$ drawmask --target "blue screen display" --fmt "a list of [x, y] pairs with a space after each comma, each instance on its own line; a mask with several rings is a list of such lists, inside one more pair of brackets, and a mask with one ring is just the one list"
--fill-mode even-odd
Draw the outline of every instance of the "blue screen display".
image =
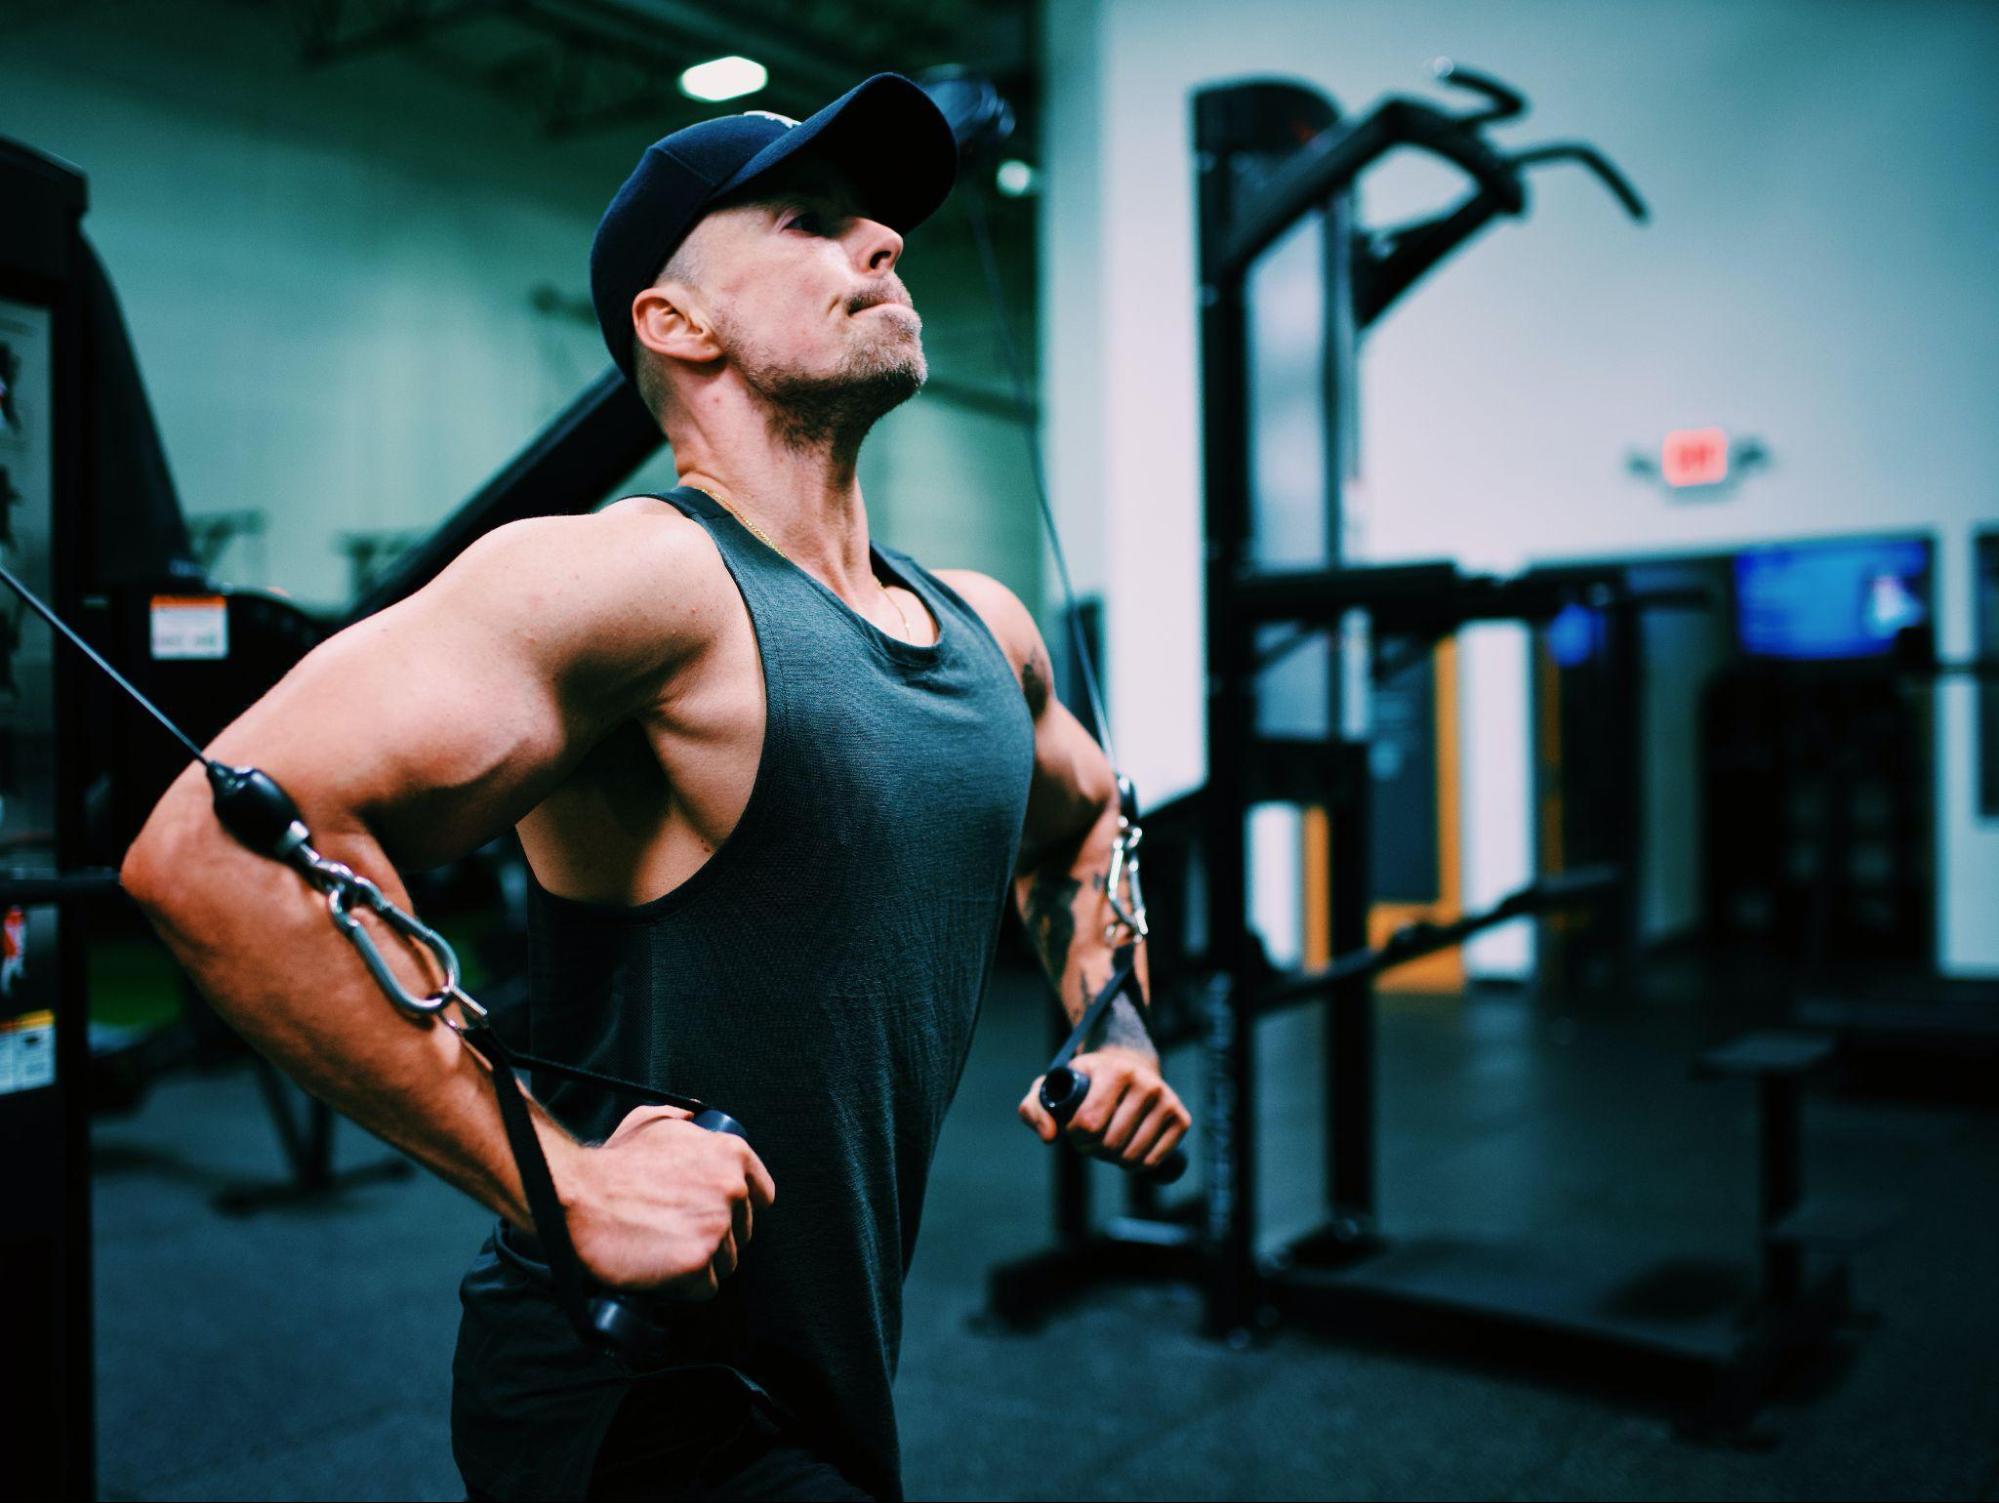
[[1878, 656], [1888, 652], [1898, 631], [1930, 620], [1930, 543], [1919, 538], [1801, 543], [1760, 548], [1737, 555], [1734, 561], [1737, 631], [1741, 650], [1754, 655], [1790, 659], [1833, 660]]
[[1602, 647], [1605, 633], [1601, 613], [1580, 604], [1572, 602], [1565, 605], [1546, 626], [1546, 639], [1550, 654], [1557, 666], [1567, 669], [1581, 666], [1597, 654]]

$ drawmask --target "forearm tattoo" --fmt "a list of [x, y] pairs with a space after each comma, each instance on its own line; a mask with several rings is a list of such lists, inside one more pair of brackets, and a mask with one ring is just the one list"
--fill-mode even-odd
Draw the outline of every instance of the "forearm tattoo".
[[1025, 915], [1027, 933], [1047, 973], [1059, 987], [1067, 966], [1075, 932], [1074, 902], [1082, 886], [1071, 876], [1042, 875], [1029, 886]]
[[[1077, 904], [1086, 891], [1085, 883], [1069, 872], [1050, 872], [1040, 875], [1029, 885], [1024, 906], [1025, 927], [1044, 969], [1066, 1000], [1073, 989], [1075, 999], [1067, 1008], [1071, 1017], [1080, 1017], [1110, 974], [1109, 966], [1092, 978], [1093, 960], [1072, 954], [1078, 927]], [[1156, 1053], [1142, 1013], [1127, 994], [1114, 998], [1102, 1023], [1100, 1045], [1123, 1047], [1150, 1057]], [[1093, 894], [1100, 891], [1101, 875], [1095, 876], [1086, 890]], [[1069, 976], [1073, 962], [1076, 974]]]
[[[1026, 931], [1046, 972], [1065, 1001], [1071, 985], [1069, 974], [1078, 925], [1077, 907], [1086, 890], [1073, 871], [1053, 864], [1039, 871], [1028, 885], [1022, 907]], [[1102, 1027], [1102, 1043], [1153, 1055], [1155, 1051], [1141, 1012], [1127, 994], [1113, 999]], [[1038, 645], [1021, 669], [1022, 688], [1031, 710], [1038, 718], [1052, 694], [1053, 671], [1044, 646]], [[1110, 974], [1108, 969], [1092, 984], [1087, 958], [1078, 962], [1074, 985], [1078, 994], [1070, 1016], [1079, 1018]], [[1100, 900], [1107, 872], [1086, 873], [1089, 896]]]

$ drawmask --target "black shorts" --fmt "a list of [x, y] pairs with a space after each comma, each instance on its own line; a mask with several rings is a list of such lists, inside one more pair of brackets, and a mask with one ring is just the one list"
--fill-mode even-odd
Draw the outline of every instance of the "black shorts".
[[[870, 1500], [874, 1498], [808, 1445], [788, 1433], [736, 1385], [708, 1388], [641, 1383], [622, 1401], [595, 1459], [586, 1497], [599, 1503], [651, 1503], [655, 1500], [808, 1500]], [[490, 1496], [468, 1486], [469, 1503], [492, 1503]]]
[[588, 1498], [606, 1503], [639, 1503], [643, 1500], [865, 1500], [871, 1497], [806, 1444], [787, 1432], [738, 1384], [710, 1380], [698, 1383], [640, 1382], [623, 1400], [600, 1448], [591, 1476]]
[[[696, 1361], [639, 1375], [581, 1344], [550, 1293], [545, 1271], [524, 1263], [519, 1251], [497, 1237], [484, 1248], [464, 1281], [465, 1316], [454, 1361], [452, 1443], [469, 1499], [482, 1500], [527, 1498], [606, 1499], [866, 1498], [875, 1495], [851, 1479], [865, 1467], [866, 1448], [856, 1447], [833, 1416], [800, 1415], [783, 1407], [739, 1371], [717, 1360]], [[893, 1478], [874, 1483], [893, 1491]]]

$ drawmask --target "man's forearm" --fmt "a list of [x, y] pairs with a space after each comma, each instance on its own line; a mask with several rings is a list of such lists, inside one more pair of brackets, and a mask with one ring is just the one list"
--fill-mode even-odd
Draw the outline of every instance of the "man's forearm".
[[[1077, 1019], [1111, 975], [1116, 949], [1132, 937], [1123, 929], [1107, 940], [1105, 927], [1115, 919], [1104, 889], [1118, 827], [1118, 808], [1112, 803], [1077, 842], [1040, 852], [1033, 866], [1016, 879], [1016, 897], [1030, 939], [1071, 1020]], [[1100, 1045], [1127, 1047], [1150, 1057], [1157, 1055], [1138, 1011], [1126, 996], [1115, 998], [1104, 1022]], [[1134, 962], [1142, 991], [1147, 985], [1146, 950], [1141, 942]]]
[[[198, 773], [171, 792], [126, 861], [125, 883], [219, 1015], [302, 1086], [523, 1228], [532, 1225], [485, 1064], [446, 1027], [417, 1023], [396, 1011], [327, 917], [325, 901], [289, 870], [238, 846], [214, 820]], [[378, 882], [393, 900], [407, 905], [406, 894], [378, 843], [363, 831], [316, 830], [322, 851]], [[407, 951], [372, 925], [392, 966], [423, 991], [434, 985]], [[537, 1107], [535, 1117], [545, 1150], [557, 1161], [569, 1140]]]

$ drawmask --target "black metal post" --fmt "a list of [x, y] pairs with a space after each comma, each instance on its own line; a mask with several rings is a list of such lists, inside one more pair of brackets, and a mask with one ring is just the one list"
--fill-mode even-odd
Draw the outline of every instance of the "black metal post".
[[[26, 964], [0, 982], [0, 1016], [16, 1066], [0, 1095], [0, 1190], [8, 1209], [0, 1221], [0, 1272], [8, 1294], [0, 1314], [0, 1347], [19, 1376], [0, 1420], [0, 1444], [10, 1496], [95, 1496], [90, 1175], [86, 1085], [89, 1075], [83, 901], [106, 885], [103, 872], [72, 884], [61, 877], [81, 860], [83, 825], [82, 689], [74, 659], [52, 646], [45, 661], [24, 634], [4, 650], [14, 690], [0, 706], [0, 732], [11, 766], [6, 801], [11, 863], [33, 868], [40, 882], [5, 873], [11, 937]], [[0, 138], [0, 198], [9, 213], [0, 243], [0, 302], [8, 315], [6, 381], [35, 394], [6, 415], [24, 454], [46, 461], [47, 490], [10, 518], [7, 561], [49, 593], [56, 608], [75, 620], [85, 588], [89, 366], [85, 344], [89, 323], [81, 292], [86, 252], [79, 225], [87, 205], [87, 184], [72, 167]]]
[[[1372, 976], [1363, 974], [1336, 987], [1331, 996], [1326, 1024], [1327, 1070], [1326, 1133], [1327, 1195], [1337, 1237], [1350, 1241], [1373, 1232], [1376, 1208], [1375, 1025]], [[1365, 743], [1341, 741], [1335, 749], [1346, 763], [1338, 784], [1346, 795], [1335, 808], [1330, 833], [1332, 860], [1332, 950], [1341, 955], [1366, 946], [1370, 901], [1370, 782]]]
[[[1613, 848], [1595, 859], [1611, 861], [1633, 875], [1639, 870], [1645, 809], [1645, 659], [1642, 609], [1626, 590], [1620, 589], [1605, 615], [1611, 673], [1610, 684], [1597, 686], [1615, 696], [1611, 724], [1615, 745], [1601, 749], [1600, 754], [1614, 758], [1615, 776]], [[1634, 876], [1622, 885], [1612, 910], [1615, 929], [1610, 942], [1611, 985], [1627, 986], [1635, 974], [1642, 937], [1640, 885]]]
[[[1360, 975], [1334, 989], [1326, 1005], [1323, 1118], [1326, 1203], [1335, 1239], [1372, 1229], [1375, 1206], [1375, 1047], [1371, 976]], [[1345, 561], [1346, 483], [1358, 468], [1354, 205], [1350, 190], [1325, 203], [1321, 256], [1325, 331], [1321, 378], [1324, 414], [1326, 563], [1333, 568]], [[1340, 796], [1328, 801], [1329, 941], [1334, 956], [1366, 948], [1371, 897], [1370, 780], [1364, 742], [1346, 739], [1356, 730], [1345, 722], [1349, 691], [1371, 686], [1350, 684], [1342, 622], [1330, 627], [1326, 732], [1336, 771], [1331, 783]]]
[[[1270, 193], [1247, 191], [1272, 172], [1296, 174], [1301, 159], [1324, 145], [1337, 113], [1324, 97], [1289, 84], [1252, 83], [1205, 90], [1194, 97], [1203, 430], [1208, 784], [1203, 808], [1209, 960], [1220, 978], [1210, 998], [1210, 1112], [1206, 1195], [1211, 1253], [1207, 1324], [1212, 1334], [1238, 1338], [1254, 1326], [1261, 1295], [1256, 1243], [1255, 1018], [1253, 994], [1260, 954], [1251, 939], [1248, 922], [1247, 812], [1251, 799], [1251, 748], [1257, 725], [1255, 617], [1240, 608], [1238, 579], [1251, 564], [1253, 534], [1251, 376], [1246, 280], [1256, 257], [1276, 235], [1269, 220]], [[1237, 220], [1247, 203], [1255, 206], [1261, 243], [1244, 241]]]
[[[1233, 608], [1233, 583], [1247, 552], [1249, 472], [1246, 310], [1243, 283], [1238, 277], [1200, 289], [1206, 447], [1206, 575], [1208, 788], [1205, 849], [1210, 958], [1217, 970], [1241, 983], [1248, 975], [1246, 804], [1248, 742], [1256, 721], [1248, 637]], [[1215, 1034], [1229, 1075], [1227, 1099], [1232, 1118], [1225, 1172], [1211, 1177], [1209, 1193], [1226, 1199], [1211, 1209], [1210, 1228], [1217, 1241], [1207, 1321], [1218, 1334], [1247, 1329], [1255, 1307], [1255, 1144], [1249, 1120], [1255, 1097], [1254, 1018], [1248, 1007], [1236, 1004], [1248, 987], [1237, 984], [1226, 1002], [1226, 1022]], [[1227, 157], [1205, 153], [1201, 178], [1203, 214], [1214, 213]]]

